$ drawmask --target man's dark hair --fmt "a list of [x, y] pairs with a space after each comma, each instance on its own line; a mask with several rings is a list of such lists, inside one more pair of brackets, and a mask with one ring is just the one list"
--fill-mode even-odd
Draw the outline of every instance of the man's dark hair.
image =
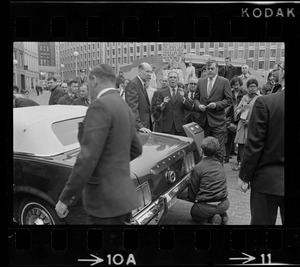
[[47, 81], [53, 80], [55, 82], [58, 80], [54, 77], [49, 77], [48, 76]]
[[231, 60], [231, 58], [229, 57], [225, 57], [225, 61], [227, 58], [230, 62]]
[[206, 63], [207, 68], [208, 67], [212, 65], [214, 62], [216, 66], [217, 69], [218, 67], [218, 63], [215, 59], [211, 58], [209, 59], [208, 60]]
[[67, 84], [69, 87], [74, 83], [77, 83], [78, 85], [78, 81], [73, 79], [73, 80], [68, 81]]
[[104, 81], [108, 81], [115, 85], [116, 83], [116, 77], [114, 71], [110, 65], [106, 64], [102, 64], [94, 67], [90, 73], [90, 77], [95, 76], [95, 77]]
[[231, 79], [230, 84], [232, 86], [237, 82], [239, 82], [239, 85], [242, 86], [243, 84], [243, 82], [240, 77], [236, 76], [235, 76]]
[[254, 85], [258, 86], [258, 81], [254, 78], [248, 80], [246, 85], [247, 85], [248, 88], [251, 84], [256, 84]]
[[202, 150], [204, 155], [210, 157], [215, 156], [220, 147], [218, 140], [218, 139], [214, 138], [216, 137], [209, 136], [205, 138], [204, 138], [202, 142], [201, 147]]

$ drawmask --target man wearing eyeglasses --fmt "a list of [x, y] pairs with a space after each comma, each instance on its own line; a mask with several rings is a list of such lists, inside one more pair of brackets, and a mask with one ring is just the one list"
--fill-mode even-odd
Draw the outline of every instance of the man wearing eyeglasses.
[[207, 62], [207, 77], [199, 79], [195, 94], [194, 109], [198, 111], [200, 115], [199, 116], [198, 124], [203, 128], [205, 137], [212, 136], [218, 139], [220, 146], [220, 148], [217, 154], [217, 157], [221, 163], [223, 163], [224, 145], [226, 141], [226, 137], [227, 133], [225, 115], [225, 108], [232, 104], [232, 97], [231, 88], [228, 79], [218, 76], [218, 65], [217, 61], [213, 59], [209, 59]]
[[242, 73], [239, 77], [242, 81], [243, 83], [242, 88], [245, 93], [249, 92], [248, 91], [247, 88], [247, 84], [248, 80], [255, 78], [255, 77], [250, 74], [249, 70], [249, 66], [245, 64], [245, 65], [242, 66]]
[[187, 87], [187, 91], [185, 94], [186, 101], [188, 101], [190, 102], [191, 110], [186, 110], [186, 119], [187, 123], [196, 122], [199, 120], [199, 115], [200, 115], [198, 111], [194, 111], [193, 108], [195, 96], [195, 92], [198, 84], [198, 78], [194, 77], [193, 77], [189, 79], [189, 82]]

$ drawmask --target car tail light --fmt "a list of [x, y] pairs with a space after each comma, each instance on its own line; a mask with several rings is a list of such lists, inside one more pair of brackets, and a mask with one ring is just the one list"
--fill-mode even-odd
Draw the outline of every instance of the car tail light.
[[187, 173], [191, 171], [195, 165], [194, 155], [193, 152], [191, 152], [187, 154], [184, 160], [185, 173]]
[[150, 187], [148, 183], [149, 182], [146, 182], [136, 188], [136, 191], [138, 195], [139, 199], [143, 200], [142, 201], [142, 205], [138, 208], [132, 211], [132, 214], [135, 215], [138, 211], [142, 209], [146, 206], [151, 203], [152, 199], [151, 194]]

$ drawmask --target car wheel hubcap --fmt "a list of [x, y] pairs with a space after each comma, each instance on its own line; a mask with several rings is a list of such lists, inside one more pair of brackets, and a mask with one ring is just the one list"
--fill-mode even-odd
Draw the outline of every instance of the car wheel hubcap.
[[54, 225], [53, 220], [50, 214], [46, 211], [40, 208], [36, 207], [29, 209], [28, 212], [24, 214], [23, 220], [23, 224], [28, 225]]

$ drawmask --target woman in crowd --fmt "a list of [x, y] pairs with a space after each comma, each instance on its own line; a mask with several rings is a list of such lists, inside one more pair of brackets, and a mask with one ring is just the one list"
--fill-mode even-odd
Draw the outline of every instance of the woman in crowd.
[[238, 125], [237, 126], [237, 130], [234, 142], [239, 145], [238, 146], [238, 152], [240, 160], [237, 167], [233, 168], [234, 171], [239, 171], [240, 169], [240, 163], [242, 160], [244, 148], [245, 143], [247, 139], [248, 129], [248, 124], [252, 111], [252, 109], [256, 99], [261, 95], [258, 91], [258, 81], [254, 78], [247, 80], [247, 86], [248, 94], [244, 95], [239, 104], [236, 110], [236, 115], [239, 119]]

